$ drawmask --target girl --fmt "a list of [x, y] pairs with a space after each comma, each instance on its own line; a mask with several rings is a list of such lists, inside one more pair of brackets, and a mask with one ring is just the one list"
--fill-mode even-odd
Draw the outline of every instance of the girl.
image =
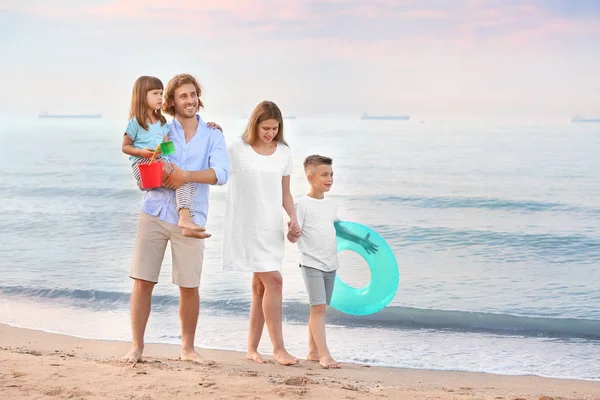
[[282, 365], [296, 364], [299, 360], [286, 352], [282, 335], [282, 264], [284, 253], [284, 238], [282, 205], [289, 217], [288, 227], [295, 236], [300, 234], [290, 190], [290, 175], [292, 171], [292, 156], [284, 138], [282, 114], [277, 105], [269, 101], [263, 101], [254, 110], [241, 140], [231, 145], [229, 149], [231, 170], [227, 198], [223, 245], [223, 270], [252, 272], [252, 301], [250, 311], [247, 358], [260, 363], [266, 362], [257, 351], [265, 322], [273, 345], [273, 358]]
[[[123, 137], [122, 149], [123, 153], [128, 154], [132, 165], [134, 175], [140, 189], [142, 189], [139, 168], [139, 164], [148, 164], [155, 150], [160, 143], [168, 140], [168, 128], [166, 120], [161, 111], [163, 100], [163, 84], [158, 78], [149, 76], [141, 76], [136, 81], [133, 88], [130, 111], [130, 118]], [[182, 235], [194, 238], [193, 231], [203, 231], [204, 229], [192, 221], [195, 189], [193, 183], [187, 183], [176, 190], [176, 201], [179, 218], [178, 226], [182, 229]], [[157, 160], [165, 160], [160, 155]], [[165, 162], [165, 166], [170, 165]]]

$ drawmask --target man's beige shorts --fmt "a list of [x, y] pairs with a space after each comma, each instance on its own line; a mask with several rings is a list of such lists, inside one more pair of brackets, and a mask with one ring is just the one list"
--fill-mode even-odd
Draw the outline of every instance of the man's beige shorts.
[[184, 288], [194, 288], [200, 285], [205, 243], [203, 239], [190, 238], [182, 236], [180, 227], [161, 220], [157, 217], [141, 212], [139, 219], [138, 228], [130, 277], [134, 279], [139, 279], [156, 283], [157, 284], [168, 240], [171, 242], [172, 258], [172, 283]]

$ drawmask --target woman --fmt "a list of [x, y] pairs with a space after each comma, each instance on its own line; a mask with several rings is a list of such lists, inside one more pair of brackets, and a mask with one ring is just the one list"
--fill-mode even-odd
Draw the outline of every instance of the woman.
[[291, 232], [300, 233], [296, 218], [293, 199], [290, 192], [290, 175], [292, 171], [292, 159], [290, 150], [283, 136], [283, 120], [281, 112], [275, 103], [263, 100], [254, 110], [242, 138], [229, 147], [231, 168], [227, 199], [223, 246], [223, 269], [231, 271], [252, 272], [252, 301], [250, 311], [247, 358], [260, 363], [266, 362], [257, 351], [265, 322], [273, 345], [273, 359], [284, 366], [298, 363], [298, 359], [289, 354], [285, 348], [282, 333], [282, 278], [281, 274], [284, 252], [284, 238], [282, 205], [290, 219], [288, 226]]

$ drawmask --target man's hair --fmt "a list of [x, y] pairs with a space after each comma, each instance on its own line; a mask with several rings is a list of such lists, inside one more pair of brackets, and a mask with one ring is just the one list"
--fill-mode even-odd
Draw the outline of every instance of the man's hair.
[[332, 165], [333, 162], [331, 158], [319, 155], [309, 155], [304, 161], [304, 168], [305, 170], [311, 167], [316, 167], [320, 165]]
[[164, 95], [163, 111], [168, 114], [174, 117], [175, 113], [174, 106], [171, 104], [174, 100], [175, 91], [180, 87], [185, 84], [189, 83], [193, 84], [196, 90], [198, 97], [198, 109], [195, 111], [198, 112], [200, 108], [204, 107], [200, 97], [202, 95], [202, 91], [200, 86], [197, 80], [192, 75], [188, 74], [180, 74], [173, 77], [168, 83]]

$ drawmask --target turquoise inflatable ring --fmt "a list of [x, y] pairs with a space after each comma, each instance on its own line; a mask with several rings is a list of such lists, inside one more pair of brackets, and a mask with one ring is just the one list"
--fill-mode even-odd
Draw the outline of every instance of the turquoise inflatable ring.
[[399, 283], [399, 268], [394, 254], [385, 240], [376, 232], [364, 225], [346, 221], [340, 221], [336, 223], [354, 235], [364, 238], [369, 234], [369, 240], [378, 247], [377, 252], [370, 254], [360, 245], [337, 235], [337, 247], [338, 253], [344, 250], [354, 251], [363, 257], [371, 270], [371, 280], [365, 287], [357, 288], [347, 285], [337, 275], [331, 301], [331, 306], [340, 311], [347, 314], [360, 316], [376, 313], [388, 305], [395, 296]]

